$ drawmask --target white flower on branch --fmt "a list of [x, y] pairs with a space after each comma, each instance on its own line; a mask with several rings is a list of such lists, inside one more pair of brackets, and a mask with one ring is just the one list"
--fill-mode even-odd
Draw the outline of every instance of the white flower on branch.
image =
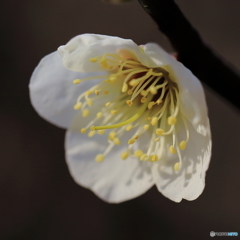
[[194, 200], [202, 193], [205, 185], [205, 173], [209, 164], [211, 153], [211, 135], [204, 93], [200, 82], [192, 73], [179, 62], [156, 44], [150, 43], [140, 47], [132, 41], [115, 37], [91, 34], [83, 34], [71, 39], [66, 45], [59, 47], [58, 51], [50, 54], [43, 58], [35, 70], [31, 78], [30, 89], [31, 102], [36, 110], [42, 117], [56, 125], [67, 129], [65, 141], [66, 158], [71, 175], [78, 184], [90, 189], [101, 198], [108, 202], [118, 203], [141, 195], [155, 184], [162, 194], [175, 202], [179, 202], [183, 199]]

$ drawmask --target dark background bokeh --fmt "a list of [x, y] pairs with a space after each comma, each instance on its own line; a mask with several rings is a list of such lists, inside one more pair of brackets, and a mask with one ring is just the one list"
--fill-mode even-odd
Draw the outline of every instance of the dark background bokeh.
[[[136, 43], [157, 42], [170, 51], [172, 50], [168, 42], [158, 31], [155, 25], [142, 9], [137, 2], [121, 6], [115, 6], [104, 4], [99, 0], [9, 0], [0, 2], [1, 51], [0, 62], [1, 73], [0, 88], [0, 158], [1, 162], [0, 173], [0, 240], [32, 239], [37, 240], [62, 240], [69, 239], [94, 240], [147, 239], [152, 240], [167, 239], [210, 239], [209, 232], [237, 231], [240, 235], [240, 176], [239, 172], [240, 164], [239, 138], [240, 132], [239, 124], [240, 118], [239, 112], [213, 91], [206, 88], [206, 92], [213, 135], [213, 156], [206, 179], [206, 187], [202, 195], [193, 202], [183, 201], [179, 204], [172, 202], [161, 195], [154, 187], [144, 195], [138, 198], [118, 205], [108, 204], [100, 200], [90, 191], [75, 184], [68, 171], [64, 158], [63, 144], [65, 131], [50, 124], [39, 117], [30, 105], [28, 93], [28, 84], [32, 71], [42, 57], [66, 42], [75, 35], [83, 33], [95, 33], [120, 36], [133, 39]], [[204, 40], [221, 55], [240, 70], [240, 14], [240, 2], [235, 0], [178, 0], [177, 2], [188, 18], [201, 34]], [[216, 84], [228, 84], [228, 79], [224, 82], [220, 82], [216, 79]]]

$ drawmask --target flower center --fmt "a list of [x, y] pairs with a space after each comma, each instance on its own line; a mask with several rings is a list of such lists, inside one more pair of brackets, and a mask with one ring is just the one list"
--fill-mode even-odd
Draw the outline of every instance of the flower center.
[[[83, 118], [90, 115], [90, 109], [96, 100], [98, 103], [98, 109], [101, 109], [85, 127], [80, 130], [81, 134], [89, 131], [87, 136], [92, 137], [97, 133], [101, 135], [104, 134], [106, 129], [115, 129], [108, 133], [107, 141], [110, 143], [103, 153], [98, 154], [95, 159], [98, 162], [102, 162], [115, 145], [120, 145], [124, 134], [135, 131], [128, 140], [126, 146], [126, 151], [122, 152], [121, 158], [126, 160], [129, 156], [133, 156], [143, 161], [156, 162], [160, 160], [167, 147], [172, 155], [177, 153], [179, 161], [174, 164], [174, 170], [179, 172], [182, 160], [180, 150], [185, 150], [189, 137], [187, 122], [180, 110], [179, 90], [177, 84], [169, 78], [169, 73], [164, 69], [160, 67], [154, 68], [150, 68], [143, 65], [127, 50], [120, 50], [118, 55], [109, 53], [89, 59], [94, 64], [100, 64], [103, 69], [108, 71], [110, 75], [93, 77], [82, 79], [76, 79], [72, 82], [75, 84], [93, 79], [99, 79], [103, 78], [103, 81], [89, 89], [78, 97], [77, 102], [74, 107], [75, 110], [81, 109]], [[179, 143], [176, 134], [176, 126], [180, 117], [183, 123], [187, 137]], [[144, 137], [144, 135], [151, 132], [151, 139], [146, 149], [141, 149], [137, 148], [139, 139]]]

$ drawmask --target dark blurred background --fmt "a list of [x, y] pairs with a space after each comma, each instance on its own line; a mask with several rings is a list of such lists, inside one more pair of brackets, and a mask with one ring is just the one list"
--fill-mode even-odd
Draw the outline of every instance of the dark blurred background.
[[[205, 86], [213, 137], [213, 156], [206, 179], [206, 187], [202, 195], [193, 202], [183, 201], [179, 204], [172, 202], [161, 195], [155, 187], [139, 198], [117, 205], [104, 203], [90, 191], [75, 184], [68, 171], [64, 158], [63, 144], [65, 131], [50, 124], [39, 117], [30, 105], [28, 90], [28, 82], [34, 68], [43, 56], [55, 50], [74, 36], [83, 33], [98, 33], [133, 39], [136, 43], [157, 42], [169, 51], [173, 51], [165, 37], [159, 33], [154, 23], [137, 2], [120, 6], [105, 4], [98, 0], [9, 0], [0, 2], [0, 27], [1, 31], [0, 58], [1, 79], [0, 84], [0, 197], [0, 240], [7, 240], [66, 240], [119, 240], [125, 239], [136, 240], [146, 239], [150, 240], [169, 239], [210, 239], [209, 231], [222, 232], [236, 231], [240, 234], [240, 158], [239, 127], [240, 117], [239, 112], [224, 99]], [[240, 69], [240, 0], [178, 0], [177, 2], [187, 17], [198, 30], [206, 42], [219, 54], [233, 65], [236, 69]], [[223, 84], [228, 84], [228, 79], [221, 83], [216, 78], [216, 84]]]

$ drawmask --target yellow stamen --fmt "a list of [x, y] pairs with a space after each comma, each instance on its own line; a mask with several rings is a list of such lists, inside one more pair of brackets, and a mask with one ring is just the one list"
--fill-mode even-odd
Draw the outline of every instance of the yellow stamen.
[[90, 58], [89, 61], [93, 63], [97, 62], [97, 58], [95, 56], [94, 58]]
[[153, 117], [151, 121], [151, 123], [153, 126], [157, 124], [158, 120], [158, 118], [157, 117]]
[[73, 108], [76, 110], [78, 110], [82, 107], [82, 103], [80, 102], [79, 102], [75, 104]]
[[143, 153], [143, 151], [141, 150], [137, 150], [134, 152], [134, 156], [139, 158], [139, 156], [140, 158]]
[[124, 160], [128, 158], [129, 157], [129, 153], [125, 151], [126, 152], [121, 153], [121, 158]]
[[98, 134], [100, 135], [104, 135], [105, 134], [105, 130], [98, 130]]
[[122, 87], [122, 92], [127, 92], [128, 88], [128, 86], [125, 82]]
[[88, 133], [88, 137], [93, 137], [94, 136], [96, 132], [95, 131], [91, 131]]
[[108, 95], [110, 93], [107, 91], [103, 91], [104, 96], [105, 95]]
[[146, 161], [148, 159], [148, 155], [146, 154], [142, 154], [140, 158], [141, 161]]
[[111, 141], [112, 140], [115, 138], [116, 134], [117, 133], [113, 131], [109, 133], [108, 137]]
[[116, 145], [120, 145], [121, 143], [119, 139], [120, 138], [114, 138], [113, 141]]
[[99, 90], [95, 90], [94, 93], [97, 95], [99, 95]]
[[154, 106], [155, 102], [153, 101], [148, 104], [148, 109], [150, 109]]
[[160, 136], [162, 135], [163, 132], [164, 134], [164, 130], [159, 128], [156, 129], [156, 134]]
[[181, 166], [182, 165], [178, 162], [174, 164], [174, 169], [175, 171], [179, 171]]
[[139, 137], [138, 135], [135, 135], [133, 138], [137, 140]]
[[105, 158], [106, 157], [102, 154], [98, 154], [95, 158], [96, 161], [98, 162], [102, 162]]
[[158, 156], [157, 155], [153, 155], [149, 157], [149, 161], [151, 162], [155, 162], [158, 161]]
[[125, 130], [128, 131], [130, 131], [133, 127], [133, 125], [129, 125], [127, 126], [126, 126]]
[[86, 128], [83, 128], [79, 131], [83, 134], [86, 133]]
[[116, 114], [117, 112], [117, 110], [111, 110], [111, 114]]
[[79, 79], [75, 79], [74, 81], [73, 79], [73, 84], [77, 84], [81, 83], [81, 80]]
[[93, 102], [91, 98], [87, 98], [87, 103], [90, 107], [91, 106], [93, 105]]
[[133, 102], [131, 100], [127, 100], [126, 103], [129, 105], [127, 106], [132, 106]]
[[121, 122], [117, 124], [105, 126], [97, 126], [96, 125], [95, 130], [106, 129], [118, 128], [126, 125], [133, 122], [134, 121], [140, 117], [146, 108], [146, 103], [145, 103], [134, 116], [125, 121]]
[[85, 117], [89, 116], [90, 112], [88, 109], [84, 109], [82, 115], [84, 117]]
[[141, 98], [141, 103], [145, 103], [147, 99], [144, 97]]
[[175, 148], [171, 145], [169, 148], [169, 152], [173, 154], [177, 153], [176, 152]]
[[110, 106], [111, 102], [107, 102], [105, 105], [106, 107]]
[[128, 142], [129, 146], [130, 145], [135, 143], [135, 139], [129, 139]]
[[175, 125], [177, 121], [177, 119], [178, 118], [172, 116], [168, 117], [168, 124], [171, 125]]
[[148, 130], [149, 126], [148, 124], [145, 124], [143, 128], [146, 130]]
[[179, 145], [179, 147], [182, 151], [183, 150], [186, 148], [186, 141], [181, 141]]
[[100, 119], [102, 116], [103, 115], [102, 112], [98, 112], [97, 114], [97, 118]]

